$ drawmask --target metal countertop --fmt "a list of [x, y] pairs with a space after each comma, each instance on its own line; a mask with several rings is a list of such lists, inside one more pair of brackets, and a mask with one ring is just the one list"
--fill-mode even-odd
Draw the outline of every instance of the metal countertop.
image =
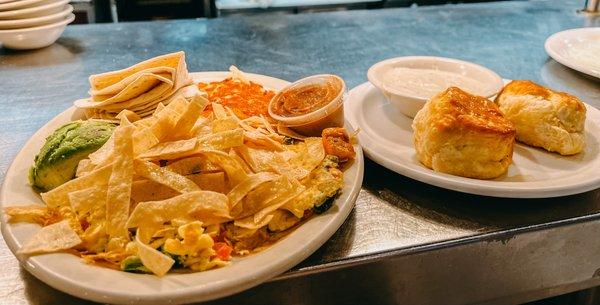
[[[571, 92], [587, 103], [600, 108], [600, 82], [571, 70], [548, 58], [542, 45], [548, 36], [564, 29], [600, 25], [600, 17], [576, 13], [581, 1], [521, 1], [295, 15], [264, 15], [230, 18], [69, 26], [57, 43], [45, 49], [23, 52], [0, 49], [0, 177], [4, 178], [11, 161], [28, 138], [47, 121], [71, 105], [72, 101], [86, 95], [89, 75], [128, 66], [147, 58], [178, 50], [185, 50], [189, 71], [226, 70], [232, 63], [244, 71], [269, 75], [291, 81], [311, 74], [330, 73], [340, 74], [351, 88], [366, 81], [366, 71], [374, 63], [387, 58], [406, 55], [432, 55], [459, 58], [483, 65], [510, 79], [529, 79], [559, 90]], [[216, 303], [403, 303], [407, 304], [516, 303], [559, 294], [600, 284], [600, 199], [600, 190], [562, 198], [526, 200], [499, 199], [463, 194], [426, 185], [398, 175], [366, 159], [364, 185], [352, 214], [334, 236], [310, 258], [275, 280]], [[24, 271], [2, 241], [0, 249], [0, 299], [2, 304], [82, 304], [87, 303], [52, 289]]]

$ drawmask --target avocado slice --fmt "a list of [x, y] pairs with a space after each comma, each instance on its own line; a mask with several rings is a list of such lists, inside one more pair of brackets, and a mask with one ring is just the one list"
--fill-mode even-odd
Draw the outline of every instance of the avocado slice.
[[79, 120], [63, 125], [46, 138], [46, 142], [34, 160], [34, 164], [29, 171], [29, 180], [31, 185], [43, 191], [48, 191], [74, 178], [79, 161], [85, 158], [91, 153], [100, 148], [110, 137], [116, 125], [107, 122], [99, 121], [83, 121]]

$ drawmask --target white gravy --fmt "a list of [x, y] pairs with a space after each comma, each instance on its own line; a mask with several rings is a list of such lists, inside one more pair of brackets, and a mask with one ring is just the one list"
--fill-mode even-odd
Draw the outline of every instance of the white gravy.
[[454, 86], [473, 94], [478, 95], [484, 95], [487, 87], [485, 83], [462, 75], [445, 71], [430, 69], [407, 68], [403, 67], [396, 67], [385, 72], [382, 78], [384, 86], [389, 89], [422, 98], [428, 99], [440, 92], [450, 87]]

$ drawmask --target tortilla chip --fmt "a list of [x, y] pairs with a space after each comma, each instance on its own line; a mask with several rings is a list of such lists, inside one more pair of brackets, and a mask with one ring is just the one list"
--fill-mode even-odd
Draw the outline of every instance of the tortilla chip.
[[92, 171], [95, 167], [95, 166], [90, 159], [82, 159], [78, 164], [78, 166], [76, 170], [76, 177], [80, 177]]
[[226, 150], [230, 148], [241, 146], [244, 144], [244, 131], [238, 127], [237, 129], [229, 130], [211, 134], [198, 139], [198, 152], [204, 149], [219, 150]]
[[159, 200], [163, 200], [179, 195], [179, 192], [176, 191], [169, 187], [154, 181], [150, 180], [140, 180], [133, 182], [131, 192], [131, 198], [136, 202], [154, 201]]
[[122, 118], [120, 126], [114, 132], [114, 149], [115, 155], [112, 173], [109, 180], [108, 185], [106, 204], [106, 232], [111, 238], [116, 237], [120, 237], [127, 238], [129, 235], [126, 226], [127, 218], [129, 214], [130, 197], [133, 174], [133, 140], [132, 138], [135, 128], [126, 118]]
[[61, 220], [61, 217], [56, 210], [49, 210], [46, 206], [35, 204], [30, 205], [22, 206], [12, 206], [4, 208], [4, 211], [8, 217], [8, 223], [26, 222], [35, 223], [42, 225], [42, 226], [57, 222], [57, 221]]
[[166, 274], [171, 268], [175, 262], [172, 258], [143, 243], [137, 235], [136, 237], [136, 242], [138, 250], [138, 255], [143, 265], [151, 271], [158, 276], [162, 276]]
[[53, 208], [64, 206], [69, 206], [69, 202], [68, 193], [90, 187], [95, 186], [105, 186], [107, 185], [112, 172], [112, 164], [109, 164], [95, 170], [86, 175], [69, 181], [45, 193], [41, 193], [41, 197], [48, 207]]
[[201, 221], [206, 225], [228, 221], [230, 219], [228, 201], [227, 196], [222, 194], [210, 191], [197, 191], [179, 195], [165, 200], [159, 201], [139, 202], [128, 219], [127, 228], [144, 227], [148, 225], [159, 224], [178, 218], [190, 218]]
[[249, 131], [244, 132], [245, 140], [268, 149], [278, 151], [283, 151], [284, 149], [283, 145], [264, 134], [256, 131], [253, 132]]
[[217, 103], [211, 103], [213, 113], [216, 119], [223, 119], [227, 118], [227, 113], [225, 109], [221, 104]]
[[219, 151], [214, 151], [206, 150], [201, 153], [207, 156], [209, 161], [219, 165], [227, 174], [230, 184], [232, 187], [236, 185], [247, 178], [248, 175], [245, 171], [242, 165], [234, 158], [223, 152]]
[[181, 193], [193, 192], [194, 191], [199, 191], [200, 189], [194, 182], [188, 179], [183, 176], [168, 170], [152, 163], [135, 159], [134, 162], [134, 169], [136, 174], [143, 177], [167, 186]]
[[205, 190], [218, 192], [223, 193], [227, 190], [225, 172], [217, 172], [215, 173], [202, 173], [186, 175], [186, 179], [187, 178], [191, 180], [198, 185], [201, 189]]
[[164, 142], [159, 144], [139, 155], [138, 158], [142, 159], [155, 160], [169, 160], [182, 158], [190, 155], [194, 153], [198, 139], [192, 138], [193, 139], [175, 141], [169, 142]]
[[181, 175], [187, 175], [201, 173], [208, 173], [222, 171], [221, 167], [209, 161], [207, 156], [202, 155], [191, 157], [175, 161], [165, 167], [166, 169]]
[[254, 216], [249, 216], [245, 218], [239, 219], [234, 220], [234, 225], [242, 228], [255, 230], [263, 227], [269, 224], [269, 223], [273, 218], [274, 216], [275, 215], [271, 214], [263, 218], [258, 222], [255, 221]]
[[69, 249], [76, 246], [82, 242], [78, 235], [70, 226], [68, 220], [63, 220], [63, 221], [44, 227], [32, 236], [32, 238], [27, 241], [24, 246], [19, 249], [17, 253], [27, 255], [49, 253]]
[[143, 127], [145, 128], [138, 129], [134, 132], [133, 137], [133, 146], [134, 156], [137, 156], [158, 144], [160, 141], [155, 135], [151, 128], [147, 128]]
[[236, 185], [227, 195], [229, 200], [230, 208], [233, 210], [240, 201], [251, 191], [260, 185], [267, 182], [272, 181], [280, 177], [280, 175], [268, 172], [263, 172], [251, 175], [250, 175], [243, 181]]
[[98, 205], [104, 205], [106, 201], [107, 191], [106, 187], [93, 186], [93, 187], [83, 189], [71, 192], [68, 195], [70, 204], [72, 209], [76, 212], [79, 217], [82, 217], [89, 213]]
[[104, 145], [94, 152], [88, 155], [88, 159], [90, 159], [93, 164], [97, 166], [103, 166], [110, 157], [112, 155], [114, 144], [113, 137], [111, 134], [111, 137], [106, 141]]
[[213, 133], [217, 133], [221, 132], [235, 129], [239, 128], [238, 121], [233, 117], [225, 117], [227, 118], [216, 119], [211, 122], [211, 128]]
[[197, 94], [187, 105], [187, 107], [178, 121], [174, 128], [174, 132], [168, 138], [175, 139], [184, 138], [189, 137], [191, 131], [202, 112], [208, 103], [208, 101], [202, 94]]

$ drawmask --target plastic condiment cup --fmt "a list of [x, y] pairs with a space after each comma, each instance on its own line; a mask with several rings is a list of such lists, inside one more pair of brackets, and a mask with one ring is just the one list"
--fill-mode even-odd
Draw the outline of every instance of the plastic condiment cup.
[[[269, 115], [274, 119], [282, 123], [296, 132], [302, 135], [309, 136], [320, 136], [323, 129], [331, 127], [344, 127], [344, 118], [343, 103], [347, 89], [345, 83], [341, 77], [329, 74], [320, 74], [301, 79], [285, 87], [272, 98], [268, 106]], [[295, 116], [285, 116], [279, 115], [274, 112], [274, 106], [284, 92], [294, 89], [312, 85], [320, 85], [325, 84], [333, 78], [341, 83], [341, 87], [338, 94], [334, 98], [321, 108], [306, 114]]]

